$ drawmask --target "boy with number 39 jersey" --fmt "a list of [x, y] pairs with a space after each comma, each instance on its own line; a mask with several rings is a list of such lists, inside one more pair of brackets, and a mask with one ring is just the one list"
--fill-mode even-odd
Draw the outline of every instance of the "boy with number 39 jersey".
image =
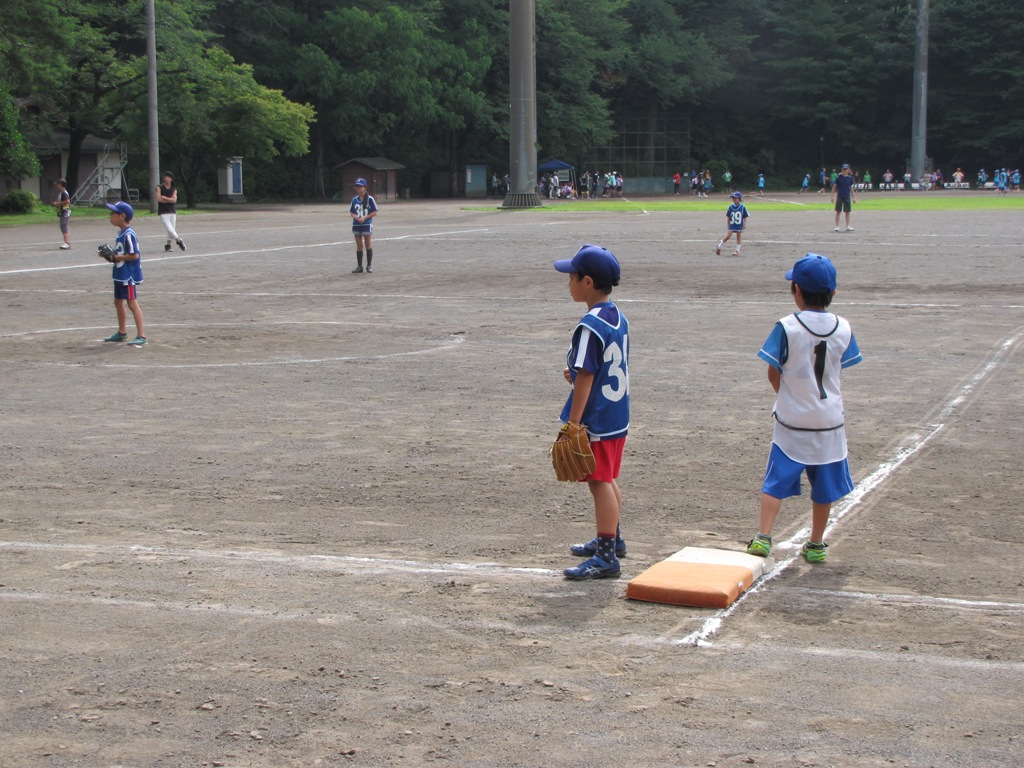
[[768, 378], [777, 394], [774, 410], [774, 427], [771, 451], [763, 485], [759, 533], [750, 543], [746, 552], [766, 557], [772, 549], [771, 530], [784, 498], [799, 495], [801, 475], [806, 472], [811, 488], [812, 522], [810, 539], [801, 552], [810, 563], [826, 561], [824, 537], [832, 504], [854, 489], [848, 466], [844, 407], [840, 385], [840, 370], [861, 362], [861, 354], [848, 321], [828, 311], [836, 286], [836, 269], [826, 257], [809, 253], [786, 274], [798, 312], [779, 320], [757, 355], [769, 365]]
[[574, 329], [563, 377], [573, 387], [560, 416], [562, 422], [585, 425], [594, 455], [595, 469], [585, 480], [593, 497], [597, 535], [590, 541], [569, 547], [574, 555], [589, 558], [578, 565], [564, 570], [564, 576], [573, 580], [616, 578], [620, 575], [619, 557], [625, 556], [625, 545], [620, 536], [621, 494], [617, 483], [629, 424], [628, 325], [626, 317], [608, 297], [620, 279], [620, 264], [611, 252], [596, 245], [583, 245], [571, 260], [559, 260], [554, 263], [555, 270], [569, 275], [569, 291], [573, 300], [587, 304], [588, 310]]

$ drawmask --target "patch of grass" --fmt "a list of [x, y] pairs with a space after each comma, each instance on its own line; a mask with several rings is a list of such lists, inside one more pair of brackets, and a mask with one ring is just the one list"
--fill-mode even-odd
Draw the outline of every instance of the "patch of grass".
[[[56, 211], [51, 207], [24, 214], [0, 214], [0, 228], [10, 228], [34, 224], [53, 224], [56, 228], [58, 224]], [[73, 208], [71, 223], [72, 228], [76, 220], [95, 219], [104, 220], [108, 219], [110, 212], [106, 207], [88, 207], [83, 206]], [[136, 213], [136, 220], [143, 216], [148, 215], [148, 210], [140, 210], [139, 206], [134, 206]]]
[[[989, 191], [953, 192], [902, 192], [897, 194], [859, 193], [853, 210], [888, 211], [998, 210], [1024, 210], [1024, 193], [1011, 193], [1004, 195]], [[673, 199], [649, 198], [634, 200], [628, 198], [567, 201], [545, 201], [541, 209], [522, 209], [549, 212], [659, 212], [724, 211], [731, 201], [724, 194], [708, 198]], [[830, 211], [834, 209], [829, 196], [814, 194], [774, 198], [769, 191], [763, 199], [753, 195], [744, 195], [743, 203], [752, 211], [792, 211], [797, 210]], [[467, 210], [497, 210], [497, 204], [490, 206], [466, 206]]]

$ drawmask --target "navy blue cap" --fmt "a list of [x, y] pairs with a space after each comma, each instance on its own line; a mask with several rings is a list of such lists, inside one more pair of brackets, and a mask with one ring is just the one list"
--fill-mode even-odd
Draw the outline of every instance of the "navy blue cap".
[[126, 202], [120, 201], [113, 204], [107, 203], [106, 207], [112, 211], [123, 214], [128, 222], [134, 218], [134, 209]]
[[577, 252], [572, 259], [555, 261], [553, 266], [557, 271], [565, 273], [578, 273], [591, 277], [598, 286], [614, 286], [618, 284], [621, 273], [619, 262], [611, 252], [600, 246], [584, 244]]

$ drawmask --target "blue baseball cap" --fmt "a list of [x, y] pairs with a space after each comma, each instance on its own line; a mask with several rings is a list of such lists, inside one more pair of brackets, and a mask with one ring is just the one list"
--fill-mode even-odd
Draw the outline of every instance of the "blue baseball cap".
[[785, 279], [793, 282], [800, 287], [802, 291], [813, 294], [835, 291], [837, 273], [835, 267], [827, 257], [813, 253], [807, 253], [804, 257], [797, 261], [792, 269], [786, 272]]
[[620, 265], [616, 257], [608, 250], [599, 246], [588, 244], [583, 244], [572, 259], [554, 261], [554, 267], [557, 271], [565, 273], [578, 273], [591, 277], [597, 285], [602, 287], [618, 285], [621, 273]]
[[363, 187], [367, 186], [366, 180], [365, 179], [360, 177], [355, 180], [354, 185], [355, 186], [363, 186]]
[[742, 193], [738, 191], [734, 191], [731, 195], [732, 198], [735, 198], [742, 199]]
[[134, 218], [134, 210], [129, 204], [123, 201], [118, 202], [113, 204], [107, 203], [106, 206], [111, 211], [123, 214], [128, 222]]

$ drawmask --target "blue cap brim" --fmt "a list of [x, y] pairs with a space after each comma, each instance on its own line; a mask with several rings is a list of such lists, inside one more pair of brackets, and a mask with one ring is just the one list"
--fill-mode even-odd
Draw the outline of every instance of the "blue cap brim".
[[554, 262], [554, 269], [560, 272], [567, 273], [571, 273], [576, 272], [576, 268], [573, 265], [573, 261], [571, 260], [559, 260]]

